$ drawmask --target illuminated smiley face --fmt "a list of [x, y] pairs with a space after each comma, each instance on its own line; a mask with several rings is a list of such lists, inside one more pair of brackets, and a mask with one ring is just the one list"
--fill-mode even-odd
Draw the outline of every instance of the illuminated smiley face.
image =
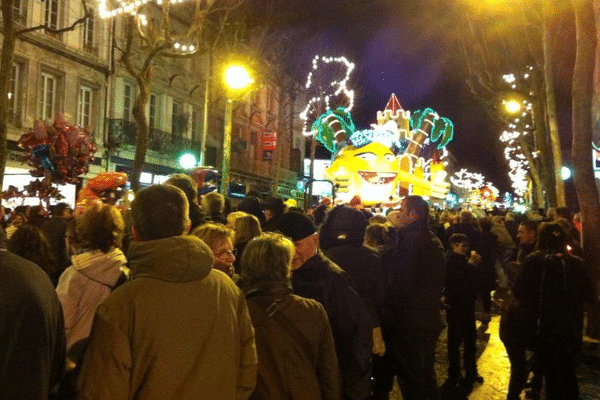
[[360, 148], [349, 146], [342, 149], [326, 172], [326, 178], [332, 180], [337, 189], [336, 196], [345, 201], [349, 201], [354, 195], [360, 195], [363, 205], [371, 205], [388, 202], [397, 197], [395, 193], [399, 180], [398, 174], [399, 164], [398, 158], [393, 154], [387, 146], [377, 142], [373, 142]]

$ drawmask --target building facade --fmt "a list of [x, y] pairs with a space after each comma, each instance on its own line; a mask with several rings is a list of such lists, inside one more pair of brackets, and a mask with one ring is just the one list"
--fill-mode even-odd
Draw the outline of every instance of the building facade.
[[[130, 171], [135, 153], [137, 127], [132, 112], [138, 89], [135, 79], [128, 74], [121, 61], [118, 43], [122, 43], [124, 33], [123, 18], [101, 19], [96, 11], [91, 17], [68, 32], [50, 34], [44, 29], [27, 32], [17, 42], [10, 93], [7, 176], [20, 176], [25, 185], [30, 179], [27, 165], [20, 162], [21, 151], [16, 144], [21, 135], [31, 129], [35, 120], [53, 119], [60, 111], [67, 121], [88, 128], [99, 148], [87, 178], [105, 170]], [[219, 77], [214, 73], [216, 64], [226, 59], [226, 55], [215, 52], [195, 55], [187, 58], [156, 57], [149, 103], [146, 112], [150, 127], [148, 150], [141, 180], [143, 184], [160, 183], [171, 173], [182, 172], [177, 160], [181, 154], [191, 152], [199, 158], [205, 136], [204, 165], [220, 168], [223, 142], [225, 98]], [[255, 90], [243, 100], [236, 102], [234, 111], [232, 145], [231, 182], [245, 191], [253, 189], [263, 192], [278, 192], [289, 195], [301, 171], [304, 144], [299, 117], [301, 94], [281, 87], [266, 77], [261, 79]], [[66, 27], [85, 14], [81, 2], [76, 0], [16, 0], [15, 15], [21, 27], [48, 26], [56, 30]], [[6, 184], [15, 184], [15, 179], [8, 179]]]

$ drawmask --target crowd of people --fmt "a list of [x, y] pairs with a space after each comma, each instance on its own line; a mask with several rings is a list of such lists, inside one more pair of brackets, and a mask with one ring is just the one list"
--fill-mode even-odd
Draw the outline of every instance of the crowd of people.
[[512, 364], [508, 400], [519, 399], [530, 377], [531, 397], [539, 396], [544, 380], [549, 399], [577, 399], [575, 368], [582, 338], [584, 305], [592, 300], [595, 290], [581, 257], [577, 228], [567, 209], [550, 210], [547, 216], [463, 210], [444, 211], [433, 209], [421, 196], [404, 197], [399, 208], [378, 215], [354, 202], [350, 205], [321, 204], [305, 213], [291, 201], [250, 193], [235, 207], [216, 191], [199, 197], [193, 179], [178, 173], [164, 183], [139, 190], [129, 207], [120, 210], [111, 204], [95, 204], [75, 215], [65, 203], [55, 206], [49, 219], [36, 210], [14, 209], [0, 235], [0, 399], [288, 399], [369, 400], [388, 399], [396, 378], [404, 399], [441, 399], [434, 365], [438, 338], [447, 326], [449, 388], [484, 384], [476, 362], [477, 318], [485, 331], [496, 303], [502, 305], [500, 335]]

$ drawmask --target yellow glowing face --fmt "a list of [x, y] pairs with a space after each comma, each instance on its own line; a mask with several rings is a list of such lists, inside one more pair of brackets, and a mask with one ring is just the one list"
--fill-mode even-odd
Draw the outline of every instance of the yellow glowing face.
[[332, 180], [336, 188], [336, 197], [348, 202], [354, 195], [360, 195], [363, 205], [373, 205], [379, 203], [387, 203], [398, 199], [396, 191], [399, 180], [398, 174], [399, 166], [398, 158], [392, 153], [388, 147], [378, 142], [374, 142], [359, 148], [348, 146], [341, 150], [331, 165], [325, 172], [326, 178]]

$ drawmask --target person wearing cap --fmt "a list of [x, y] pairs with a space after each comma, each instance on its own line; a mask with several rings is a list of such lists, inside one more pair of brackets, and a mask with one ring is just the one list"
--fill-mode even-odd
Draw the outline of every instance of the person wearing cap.
[[306, 215], [295, 212], [287, 212], [280, 217], [275, 228], [294, 242], [295, 252], [292, 262], [292, 274], [291, 281], [294, 294], [319, 301], [324, 306], [331, 324], [342, 380], [343, 399], [369, 399], [371, 395], [371, 372], [373, 339], [371, 316], [362, 300], [352, 286], [345, 272], [325, 256], [319, 248], [319, 236], [311, 219]]
[[440, 395], [434, 367], [436, 343], [442, 327], [440, 300], [445, 281], [445, 269], [444, 248], [441, 242], [428, 226], [429, 206], [420, 196], [408, 196], [401, 202], [401, 208], [393, 215], [389, 216], [394, 226], [399, 227], [396, 249], [393, 263], [387, 277], [382, 325], [388, 333], [384, 332], [384, 337], [390, 338], [386, 346], [386, 352], [395, 348], [394, 364], [390, 369], [390, 380], [376, 389], [380, 392], [373, 399], [387, 399], [392, 386], [394, 374], [398, 375], [399, 386], [405, 399], [439, 399]]

